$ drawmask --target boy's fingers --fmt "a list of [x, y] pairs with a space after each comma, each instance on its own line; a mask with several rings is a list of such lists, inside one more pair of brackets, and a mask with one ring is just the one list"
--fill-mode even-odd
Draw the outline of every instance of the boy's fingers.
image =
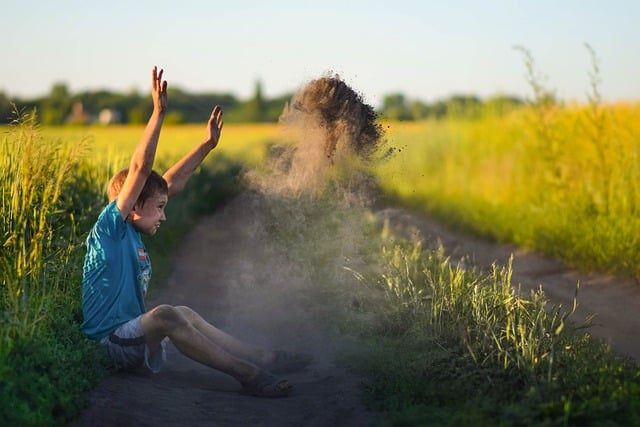
[[167, 84], [166, 80], [163, 81], [162, 79], [164, 70], [162, 69], [161, 68], [158, 74], [157, 80], [160, 85], [159, 86], [162, 91], [166, 91], [167, 85]]
[[164, 70], [162, 69], [158, 70], [157, 66], [154, 66], [152, 70], [152, 88], [155, 89], [166, 90], [167, 85], [167, 81], [162, 81], [162, 78]]
[[155, 65], [152, 69], [151, 77], [152, 79], [152, 87], [155, 87], [156, 82], [157, 78], [157, 68]]
[[222, 117], [223, 113], [222, 108], [218, 106], [217, 105], [214, 109], [214, 113], [216, 117], [216, 120], [220, 122], [222, 121]]

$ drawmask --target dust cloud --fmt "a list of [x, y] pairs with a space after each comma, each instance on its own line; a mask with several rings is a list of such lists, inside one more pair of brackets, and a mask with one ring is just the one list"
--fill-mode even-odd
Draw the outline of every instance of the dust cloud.
[[269, 159], [262, 169], [248, 172], [245, 177], [247, 190], [225, 207], [224, 215], [236, 223], [234, 267], [228, 266], [236, 273], [227, 295], [227, 326], [233, 333], [264, 346], [286, 348], [314, 353], [316, 360], [332, 360], [338, 350], [346, 345], [345, 340], [338, 345], [332, 329], [338, 328], [346, 313], [359, 305], [366, 290], [345, 267], [356, 268], [365, 264], [371, 238], [365, 208], [375, 199], [375, 183], [366, 170], [367, 165], [380, 158], [379, 153], [384, 150], [383, 132], [372, 107], [364, 103], [361, 97], [336, 75], [311, 81], [293, 96], [280, 117], [281, 138], [271, 147]]
[[313, 80], [296, 93], [286, 106], [279, 120], [281, 143], [272, 147], [272, 155], [266, 173], [259, 177], [255, 174], [249, 174], [249, 181], [266, 193], [276, 193], [296, 198], [306, 195], [316, 196], [324, 193], [330, 183], [335, 183], [336, 176], [330, 177], [331, 173], [342, 173], [342, 178], [353, 180], [365, 163], [374, 161], [384, 144], [382, 128], [372, 107], [362, 101], [362, 97], [337, 76], [331, 76]]

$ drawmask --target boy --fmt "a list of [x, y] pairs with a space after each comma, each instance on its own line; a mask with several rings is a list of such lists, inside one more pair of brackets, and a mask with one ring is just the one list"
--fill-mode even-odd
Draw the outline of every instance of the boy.
[[143, 366], [157, 373], [165, 360], [165, 337], [169, 338], [178, 349], [189, 358], [230, 375], [241, 383], [243, 394], [271, 397], [285, 397], [293, 387], [285, 380], [279, 379], [271, 373], [298, 370], [310, 362], [309, 356], [277, 351], [267, 351], [250, 346], [216, 328], [191, 309], [183, 306], [160, 305], [147, 312], [144, 300], [151, 275], [150, 261], [140, 237], [140, 233], [152, 236], [166, 219], [164, 209], [169, 199], [184, 188], [187, 181], [211, 150], [217, 146], [223, 125], [221, 108], [215, 105], [208, 122], [206, 139], [161, 176], [152, 169], [161, 128], [167, 106], [167, 82], [162, 79], [163, 70], [152, 69], [152, 86], [153, 112], [131, 159], [129, 167], [117, 173], [110, 181], [108, 191], [109, 204], [101, 213], [87, 239], [87, 251], [83, 272], [83, 291], [82, 302], [84, 318], [82, 329], [91, 338], [100, 341], [117, 367], [127, 369]]

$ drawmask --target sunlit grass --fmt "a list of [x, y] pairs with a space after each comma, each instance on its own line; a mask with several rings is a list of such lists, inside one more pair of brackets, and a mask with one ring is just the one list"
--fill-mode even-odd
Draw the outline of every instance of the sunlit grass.
[[85, 179], [91, 175], [82, 165], [89, 143], [82, 138], [71, 141], [43, 137], [34, 114], [27, 114], [17, 120], [14, 126], [3, 129], [0, 158], [0, 370], [2, 377], [0, 384], [0, 418], [6, 425], [40, 425], [51, 424], [56, 413], [63, 420], [83, 406], [85, 391], [101, 377], [101, 359], [95, 347], [86, 340], [78, 327], [82, 256], [79, 250], [82, 230], [79, 229], [97, 196], [97, 188]]
[[640, 255], [637, 250], [640, 238], [640, 103], [610, 105], [570, 105], [534, 106], [517, 110], [506, 116], [487, 116], [477, 120], [442, 120], [409, 125], [389, 124], [389, 139], [399, 152], [375, 171], [385, 192], [398, 202], [426, 212], [434, 213], [452, 224], [498, 240], [514, 242], [522, 246], [539, 250], [583, 268], [636, 276], [640, 274]]
[[[6, 343], [18, 336], [30, 336], [36, 333], [38, 326], [47, 316], [47, 303], [51, 296], [64, 291], [71, 267], [63, 261], [69, 260], [71, 251], [74, 247], [74, 242], [62, 238], [61, 234], [65, 232], [67, 239], [72, 239], [73, 230], [67, 219], [61, 216], [60, 203], [66, 185], [85, 152], [87, 144], [85, 140], [78, 140], [74, 145], [57, 140], [44, 140], [38, 129], [34, 114], [25, 117], [4, 136], [0, 150], [0, 220], [1, 228], [0, 241], [2, 249], [0, 277], [1, 283], [0, 294], [3, 310], [0, 320], [5, 324], [2, 329], [2, 341]], [[47, 274], [51, 269], [57, 274]]]
[[366, 374], [364, 388], [367, 399], [374, 409], [382, 411], [380, 425], [601, 425], [635, 425], [639, 420], [640, 372], [636, 364], [615, 354], [608, 345], [593, 338], [570, 319], [576, 304], [569, 307], [551, 306], [541, 289], [522, 296], [511, 281], [511, 267], [496, 265], [488, 272], [477, 269], [465, 258], [459, 260], [447, 257], [443, 247], [423, 248], [422, 244], [405, 241], [394, 236], [384, 226], [379, 240], [379, 259], [360, 270], [348, 269], [365, 288], [382, 291], [386, 297], [382, 300], [373, 293], [351, 306], [358, 314], [345, 317], [349, 332], [358, 331], [363, 340], [351, 356], [351, 366]]

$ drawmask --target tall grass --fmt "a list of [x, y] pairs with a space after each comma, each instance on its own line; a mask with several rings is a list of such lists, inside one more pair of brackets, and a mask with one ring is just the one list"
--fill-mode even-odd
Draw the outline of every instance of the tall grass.
[[39, 134], [34, 112], [18, 120], [8, 135], [3, 138], [0, 161], [0, 190], [2, 194], [0, 208], [0, 219], [2, 226], [2, 254], [0, 258], [2, 286], [0, 290], [2, 298], [3, 316], [2, 340], [8, 348], [16, 336], [31, 336], [36, 333], [41, 323], [49, 315], [47, 303], [50, 296], [62, 291], [70, 277], [69, 262], [76, 238], [72, 220], [63, 216], [66, 212], [62, 208], [62, 190], [82, 158], [87, 145], [85, 140], [72, 145], [56, 141], [45, 141]]
[[538, 250], [584, 269], [612, 272], [636, 277], [640, 275], [640, 254], [637, 250], [640, 240], [640, 171], [640, 103], [602, 104], [594, 94], [593, 101], [586, 105], [553, 103], [542, 100], [502, 116], [488, 114], [477, 120], [450, 120], [425, 122], [408, 126], [390, 125], [389, 138], [401, 151], [386, 164], [375, 171], [383, 189], [390, 198], [419, 210], [431, 212], [453, 225], [501, 241], [507, 241]]
[[383, 244], [381, 264], [384, 270], [376, 281], [392, 303], [405, 317], [402, 322], [405, 328], [412, 328], [419, 324], [428, 330], [430, 335], [445, 342], [453, 340], [463, 345], [476, 363], [481, 366], [498, 366], [506, 370], [514, 369], [551, 382], [553, 375], [555, 354], [567, 321], [575, 308], [547, 307], [547, 301], [541, 289], [522, 297], [511, 282], [511, 266], [494, 266], [487, 275], [462, 262], [454, 262], [445, 255], [442, 246], [435, 250], [423, 250], [421, 243], [394, 242]]
[[370, 315], [348, 316], [351, 331], [358, 330], [365, 341], [353, 355], [353, 366], [366, 374], [365, 389], [370, 405], [383, 412], [382, 425], [601, 425], [635, 425], [640, 419], [640, 372], [635, 364], [618, 358], [606, 345], [577, 330], [570, 320], [575, 307], [550, 307], [541, 289], [524, 296], [512, 287], [510, 266], [497, 266], [487, 273], [475, 269], [466, 259], [453, 260], [445, 256], [443, 248], [424, 249], [421, 244], [404, 241], [392, 236], [386, 228], [381, 234], [378, 267], [356, 273], [355, 277], [367, 288], [383, 292], [386, 298], [367, 297], [357, 306]]
[[[102, 360], [93, 345], [88, 342], [78, 329], [82, 256], [79, 250], [81, 231], [79, 227], [86, 219], [80, 205], [88, 209], [96, 198], [95, 188], [87, 181], [82, 164], [89, 140], [82, 139], [72, 143], [43, 138], [34, 113], [19, 115], [3, 136], [0, 149], [0, 369], [2, 380], [0, 384], [0, 422], [7, 425], [39, 425], [63, 422], [84, 404], [84, 393], [100, 377]], [[84, 192], [81, 198], [76, 190], [82, 188]]]

